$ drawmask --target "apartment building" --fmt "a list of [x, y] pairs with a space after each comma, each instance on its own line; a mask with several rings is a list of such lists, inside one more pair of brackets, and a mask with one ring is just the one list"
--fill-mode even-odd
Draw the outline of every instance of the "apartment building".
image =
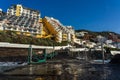
[[68, 41], [72, 41], [70, 40], [74, 41], [75, 39], [75, 31], [73, 27], [71, 26], [66, 26], [69, 32], [67, 33], [69, 33], [68, 36]]
[[7, 16], [6, 14], [5, 19], [3, 19], [1, 23], [4, 23], [2, 27], [3, 27], [5, 28], [0, 28], [0, 29], [7, 30], [18, 31], [18, 33], [22, 33], [21, 32], [27, 35], [28, 36], [35, 35], [39, 35], [37, 34], [41, 35], [41, 23], [39, 22], [40, 18], [40, 13], [39, 11], [28, 8], [25, 7], [19, 4], [15, 5], [13, 5], [9, 8], [7, 10]]
[[[26, 35], [27, 36], [35, 36], [37, 38], [50, 38], [58, 42], [67, 41], [74, 41], [75, 37], [75, 32], [72, 26], [65, 26], [58, 20], [52, 17], [48, 17], [46, 16], [43, 18], [41, 18], [41, 15], [39, 11], [37, 10], [32, 9], [28, 8], [25, 7], [19, 4], [15, 5], [13, 5], [8, 8], [7, 10], [7, 14], [3, 16], [2, 17], [0, 21], [0, 30], [6, 30], [17, 31], [18, 34], [22, 34], [21, 33]], [[0, 8], [0, 14], [2, 10]]]
[[65, 26], [58, 20], [52, 17], [48, 17], [46, 15], [43, 19], [44, 28], [45, 26], [47, 30], [48, 28], [49, 34], [51, 34], [54, 38], [55, 36], [55, 40], [58, 42], [66, 41], [70, 41], [74, 40], [75, 36], [74, 35], [74, 28], [73, 30], [72, 26]]
[[7, 10], [7, 14], [10, 15], [23, 16], [31, 18], [39, 19], [40, 17], [40, 12], [37, 10], [31, 9], [23, 6], [19, 4], [15, 5], [13, 5], [9, 8]]

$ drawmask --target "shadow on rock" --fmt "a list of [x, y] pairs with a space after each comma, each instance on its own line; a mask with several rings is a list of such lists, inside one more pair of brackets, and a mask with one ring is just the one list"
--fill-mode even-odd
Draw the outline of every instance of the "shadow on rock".
[[114, 56], [113, 57], [110, 62], [110, 63], [115, 64], [120, 64], [120, 54], [117, 54]]

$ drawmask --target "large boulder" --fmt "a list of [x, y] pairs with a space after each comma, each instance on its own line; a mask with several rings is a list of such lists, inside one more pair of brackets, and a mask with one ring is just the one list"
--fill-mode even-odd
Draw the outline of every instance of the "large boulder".
[[113, 57], [110, 62], [110, 63], [115, 64], [120, 64], [120, 54], [117, 54], [114, 56]]

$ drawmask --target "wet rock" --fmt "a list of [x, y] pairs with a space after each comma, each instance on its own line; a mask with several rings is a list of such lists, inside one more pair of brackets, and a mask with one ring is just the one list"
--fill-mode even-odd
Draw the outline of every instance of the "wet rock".
[[110, 63], [115, 64], [120, 64], [120, 54], [117, 54], [114, 56], [113, 57], [110, 62]]

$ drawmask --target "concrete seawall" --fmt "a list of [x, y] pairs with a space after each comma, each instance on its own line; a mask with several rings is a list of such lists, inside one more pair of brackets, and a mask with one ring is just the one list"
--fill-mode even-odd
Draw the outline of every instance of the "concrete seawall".
[[[29, 44], [20, 44], [10, 43], [4, 42], [0, 42], [0, 47], [4, 47], [17, 48], [28, 48], [29, 46]], [[53, 46], [44, 46], [36, 45], [32, 45], [32, 48], [35, 49], [53, 49]], [[55, 46], [54, 49], [57, 50], [61, 49], [62, 47], [63, 49], [70, 46]]]
[[[4, 47], [0, 47], [0, 61], [27, 61], [28, 51], [28, 49], [26, 48], [16, 48]], [[40, 51], [40, 49], [34, 49], [35, 52]]]
[[[0, 61], [27, 61], [28, 53], [29, 44], [14, 44], [2, 42], [0, 42]], [[44, 49], [46, 49], [46, 53], [48, 53], [48, 54], [52, 52], [53, 51], [53, 47], [51, 46], [40, 46], [32, 45], [33, 50], [34, 52], [38, 52]], [[65, 48], [69, 46], [55, 46], [54, 49], [56, 50], [60, 50], [61, 48]]]

